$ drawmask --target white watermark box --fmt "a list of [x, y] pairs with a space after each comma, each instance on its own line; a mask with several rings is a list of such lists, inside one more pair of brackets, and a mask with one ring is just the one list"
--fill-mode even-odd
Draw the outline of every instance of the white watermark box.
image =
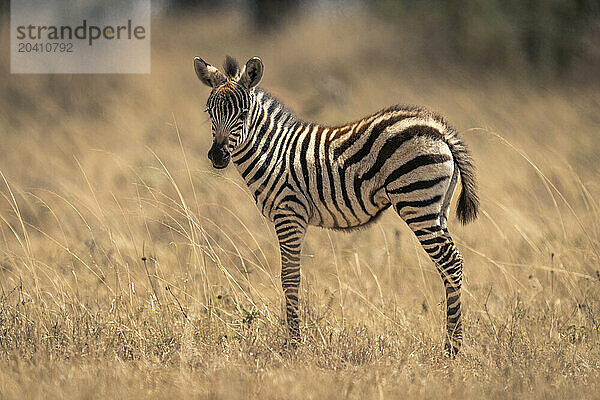
[[150, 73], [151, 55], [150, 36], [151, 0], [11, 0], [11, 51], [11, 73], [51, 74], [66, 73]]

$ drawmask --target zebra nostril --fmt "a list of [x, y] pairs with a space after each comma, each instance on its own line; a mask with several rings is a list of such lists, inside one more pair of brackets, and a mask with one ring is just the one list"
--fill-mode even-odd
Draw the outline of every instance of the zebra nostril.
[[229, 150], [224, 146], [219, 144], [213, 143], [208, 153], [208, 157], [212, 162], [213, 166], [217, 168], [223, 168], [228, 165], [231, 157]]

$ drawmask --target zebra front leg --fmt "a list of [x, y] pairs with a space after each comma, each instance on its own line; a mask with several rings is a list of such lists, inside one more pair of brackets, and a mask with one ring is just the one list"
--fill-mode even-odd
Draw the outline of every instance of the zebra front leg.
[[292, 348], [296, 347], [299, 342], [300, 336], [300, 322], [298, 314], [298, 296], [300, 281], [300, 256], [302, 243], [306, 230], [306, 223], [303, 218], [295, 214], [287, 213], [277, 214], [274, 219], [276, 232], [278, 238], [281, 256], [281, 280], [285, 301], [287, 324], [289, 335], [289, 344]]

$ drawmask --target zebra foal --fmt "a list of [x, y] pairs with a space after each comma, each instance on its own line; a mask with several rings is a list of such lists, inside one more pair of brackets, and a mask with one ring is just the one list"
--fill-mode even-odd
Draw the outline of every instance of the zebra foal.
[[303, 121], [267, 92], [256, 86], [263, 76], [263, 64], [259, 58], [251, 58], [241, 69], [234, 59], [226, 57], [223, 72], [196, 56], [193, 67], [200, 81], [211, 88], [206, 109], [211, 119], [213, 140], [208, 156], [215, 168], [225, 168], [231, 159], [251, 191], [262, 214], [273, 222], [280, 246], [282, 272], [281, 280], [286, 303], [287, 324], [292, 345], [299, 340], [298, 294], [300, 279], [300, 256], [303, 239], [308, 225], [337, 229], [352, 229], [369, 223], [391, 206], [408, 225], [440, 272], [446, 291], [447, 323], [446, 352], [455, 355], [462, 343], [461, 303], [460, 299], [463, 261], [447, 229], [450, 201], [460, 176], [462, 189], [458, 200], [457, 217], [464, 224], [476, 218], [478, 207], [474, 169], [468, 150], [455, 131], [440, 117], [422, 108], [395, 106], [375, 113], [350, 124], [332, 127]]

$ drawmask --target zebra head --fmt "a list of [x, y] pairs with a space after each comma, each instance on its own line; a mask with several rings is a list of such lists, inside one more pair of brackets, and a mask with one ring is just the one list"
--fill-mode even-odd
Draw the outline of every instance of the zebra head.
[[231, 153], [245, 138], [244, 126], [251, 103], [250, 89], [259, 83], [263, 73], [263, 65], [261, 60], [256, 57], [250, 59], [241, 70], [238, 63], [232, 57], [226, 56], [223, 73], [197, 56], [194, 60], [194, 69], [201, 82], [212, 88], [207, 103], [206, 111], [211, 119], [213, 138], [213, 143], [209, 151], [208, 156], [214, 167], [220, 169], [226, 167], [230, 161]]

